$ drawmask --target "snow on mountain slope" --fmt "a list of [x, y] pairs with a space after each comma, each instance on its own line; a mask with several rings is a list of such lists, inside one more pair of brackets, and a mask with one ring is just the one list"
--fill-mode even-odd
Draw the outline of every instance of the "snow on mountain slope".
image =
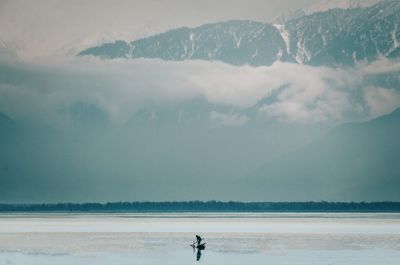
[[165, 60], [179, 61], [183, 60], [196, 59], [212, 61], [216, 60], [235, 65], [243, 65], [247, 64], [255, 66], [270, 65], [276, 61], [295, 62], [302, 64], [335, 66], [340, 65], [353, 65], [361, 61], [373, 61], [380, 57], [394, 58], [400, 56], [400, 1], [393, 0], [381, 1], [374, 5], [370, 5], [376, 0], [369, 1], [335, 1], [335, 6], [331, 2], [324, 5], [322, 3], [309, 10], [319, 10], [332, 7], [358, 7], [347, 9], [334, 8], [327, 11], [314, 13], [289, 20], [282, 24], [273, 24], [244, 20], [235, 20], [204, 25], [193, 28], [178, 28], [159, 34], [129, 42], [121, 40], [107, 43], [81, 51], [78, 55], [90, 55], [108, 59], [119, 58], [159, 58]]
[[273, 26], [269, 24], [258, 22], [242, 20], [235, 20], [219, 23], [207, 24], [194, 28], [179, 28], [146, 38], [136, 40], [132, 42], [118, 41], [82, 51], [79, 55], [92, 55], [104, 58], [160, 58], [166, 60], [178, 61], [190, 59], [217, 60], [229, 63], [235, 65], [249, 64], [254, 65], [269, 65], [278, 60], [289, 60], [285, 43], [277, 29]]
[[286, 30], [290, 33], [290, 54], [295, 57], [297, 62], [315, 65], [352, 65], [360, 61], [372, 61], [381, 56], [390, 57], [398, 57], [398, 39], [400, 39], [400, 32], [397, 27], [400, 23], [400, 1], [384, 1], [366, 8], [344, 9], [334, 9], [324, 12], [320, 12], [307, 16], [296, 19], [289, 20], [285, 25]]

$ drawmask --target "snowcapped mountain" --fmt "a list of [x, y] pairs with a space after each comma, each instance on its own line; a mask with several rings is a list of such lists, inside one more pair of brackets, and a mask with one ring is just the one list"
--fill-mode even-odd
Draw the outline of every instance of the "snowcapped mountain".
[[279, 59], [289, 60], [284, 41], [279, 33], [273, 25], [251, 21], [240, 21], [236, 20], [232, 21], [211, 24], [207, 24], [194, 28], [179, 28], [146, 38], [136, 40], [132, 42], [118, 41], [82, 51], [79, 55], [92, 55], [104, 58], [158, 58], [176, 61], [191, 59], [217, 60], [236, 65], [248, 64], [255, 65], [268, 65]]
[[[203, 25], [195, 28], [178, 28], [160, 34], [130, 42], [119, 40], [83, 50], [79, 55], [90, 55], [108, 59], [117, 58], [159, 58], [166, 60], [178, 61], [191, 59], [210, 60], [216, 60], [235, 65], [242, 65], [247, 64], [255, 66], [264, 65], [270, 65], [276, 61], [296, 62], [301, 64], [320, 65], [352, 65], [360, 61], [372, 61], [381, 56], [391, 58], [400, 56], [400, 1], [393, 0], [383, 1], [363, 1], [347, 0], [343, 1], [326, 2], [309, 9], [308, 14], [288, 20], [283, 24], [273, 24], [251, 21], [240, 21], [236, 20]], [[327, 10], [322, 12], [317, 10]]]
[[316, 65], [341, 65], [339, 64], [351, 65], [359, 61], [372, 61], [380, 56], [390, 57], [396, 57], [400, 54], [399, 45], [400, 33], [399, 29], [400, 19], [400, 1], [385, 1], [366, 8], [342, 9], [334, 9], [324, 12], [320, 12], [307, 16], [296, 19], [289, 20], [284, 26], [290, 40], [289, 45], [290, 54], [300, 63]]

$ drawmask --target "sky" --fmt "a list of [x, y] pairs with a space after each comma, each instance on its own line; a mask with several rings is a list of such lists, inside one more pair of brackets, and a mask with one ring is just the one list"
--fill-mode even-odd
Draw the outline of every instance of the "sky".
[[[144, 200], [156, 201], [171, 200], [335, 200], [400, 200], [391, 187], [399, 186], [389, 171], [381, 170], [385, 178], [382, 185], [378, 174], [361, 177], [372, 162], [381, 165], [375, 156], [356, 145], [361, 158], [350, 167], [336, 150], [342, 136], [331, 132], [350, 122], [364, 122], [392, 112], [400, 106], [400, 91], [395, 87], [377, 85], [369, 80], [382, 75], [396, 75], [400, 70], [399, 61], [380, 58], [370, 63], [362, 62], [352, 67], [311, 66], [279, 61], [269, 66], [239, 66], [201, 60], [174, 62], [157, 59], [111, 60], [74, 56], [81, 50], [108, 40], [121, 39], [131, 40], [177, 27], [236, 19], [271, 21], [279, 15], [313, 4], [317, 1], [240, 1], [182, 1], [4, 1], [0, 2], [0, 115], [0, 202], [68, 202]], [[349, 169], [349, 178], [361, 188], [350, 188], [344, 185], [346, 174], [326, 179], [319, 158], [324, 155], [339, 161]], [[282, 173], [288, 161], [299, 167], [313, 163], [314, 172]], [[329, 169], [327, 176], [334, 176], [345, 170], [339, 166]], [[319, 141], [330, 150], [309, 148], [309, 144]], [[361, 133], [360, 139], [374, 143], [375, 138]], [[352, 154], [352, 144], [341, 149]], [[303, 156], [316, 159], [301, 163]], [[389, 170], [397, 161], [389, 158]], [[288, 186], [299, 182], [297, 191]], [[383, 187], [371, 192], [373, 185]], [[380, 157], [386, 157], [387, 153], [379, 151]], [[260, 172], [264, 177], [260, 186]]]
[[131, 40], [161, 32], [173, 28], [184, 26], [196, 26], [206, 23], [222, 21], [233, 19], [248, 19], [260, 21], [271, 21], [280, 15], [317, 2], [316, 0], [250, 0], [245, 2], [238, 0], [229, 1], [211, 0], [198, 1], [194, 0], [173, 0], [169, 1], [157, 0], [139, 0], [131, 1], [127, 0], [109, 1], [105, 0], [93, 1], [64, 1], [58, 0], [22, 1], [15, 1], [1, 0], [0, 5], [0, 23], [1, 41], [12, 50], [16, 49], [20, 57], [29, 58], [52, 54], [62, 54], [66, 52], [77, 52], [76, 46], [81, 47], [90, 46], [101, 41], [118, 38]]

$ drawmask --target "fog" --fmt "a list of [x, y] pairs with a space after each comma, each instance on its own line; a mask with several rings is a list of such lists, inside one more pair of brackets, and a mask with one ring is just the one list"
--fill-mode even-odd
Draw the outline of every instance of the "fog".
[[[0, 111], [12, 120], [10, 128], [2, 130], [1, 202], [27, 202], [145, 200], [206, 200], [210, 199], [233, 200], [258, 200], [266, 198], [262, 191], [252, 192], [252, 186], [243, 187], [250, 175], [268, 162], [294, 151], [322, 137], [331, 129], [348, 121], [363, 121], [390, 112], [400, 105], [399, 90], [365, 84], [371, 76], [382, 73], [382, 65], [391, 65], [386, 73], [393, 72], [397, 64], [390, 61], [378, 61], [379, 67], [372, 65], [361, 65], [345, 71], [336, 68], [304, 66], [279, 62], [267, 67], [238, 67], [216, 62], [191, 61], [183, 62], [168, 62], [157, 60], [126, 60], [103, 61], [91, 58], [51, 58], [38, 62], [2, 58], [1, 62], [0, 87]], [[307, 192], [316, 188], [312, 185], [299, 194], [282, 198], [302, 200]], [[325, 199], [321, 193], [316, 199]]]

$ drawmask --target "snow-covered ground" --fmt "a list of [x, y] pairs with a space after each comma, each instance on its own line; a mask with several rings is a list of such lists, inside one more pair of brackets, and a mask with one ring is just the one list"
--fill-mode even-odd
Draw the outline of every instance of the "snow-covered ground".
[[207, 264], [339, 264], [387, 265], [397, 264], [400, 259], [400, 216], [396, 214], [179, 214], [144, 214], [44, 215], [0, 215], [0, 264], [114, 264], [189, 264], [196, 261], [196, 257], [189, 245], [193, 240], [195, 233], [201, 234], [207, 242], [207, 247], [201, 258], [201, 262]]

